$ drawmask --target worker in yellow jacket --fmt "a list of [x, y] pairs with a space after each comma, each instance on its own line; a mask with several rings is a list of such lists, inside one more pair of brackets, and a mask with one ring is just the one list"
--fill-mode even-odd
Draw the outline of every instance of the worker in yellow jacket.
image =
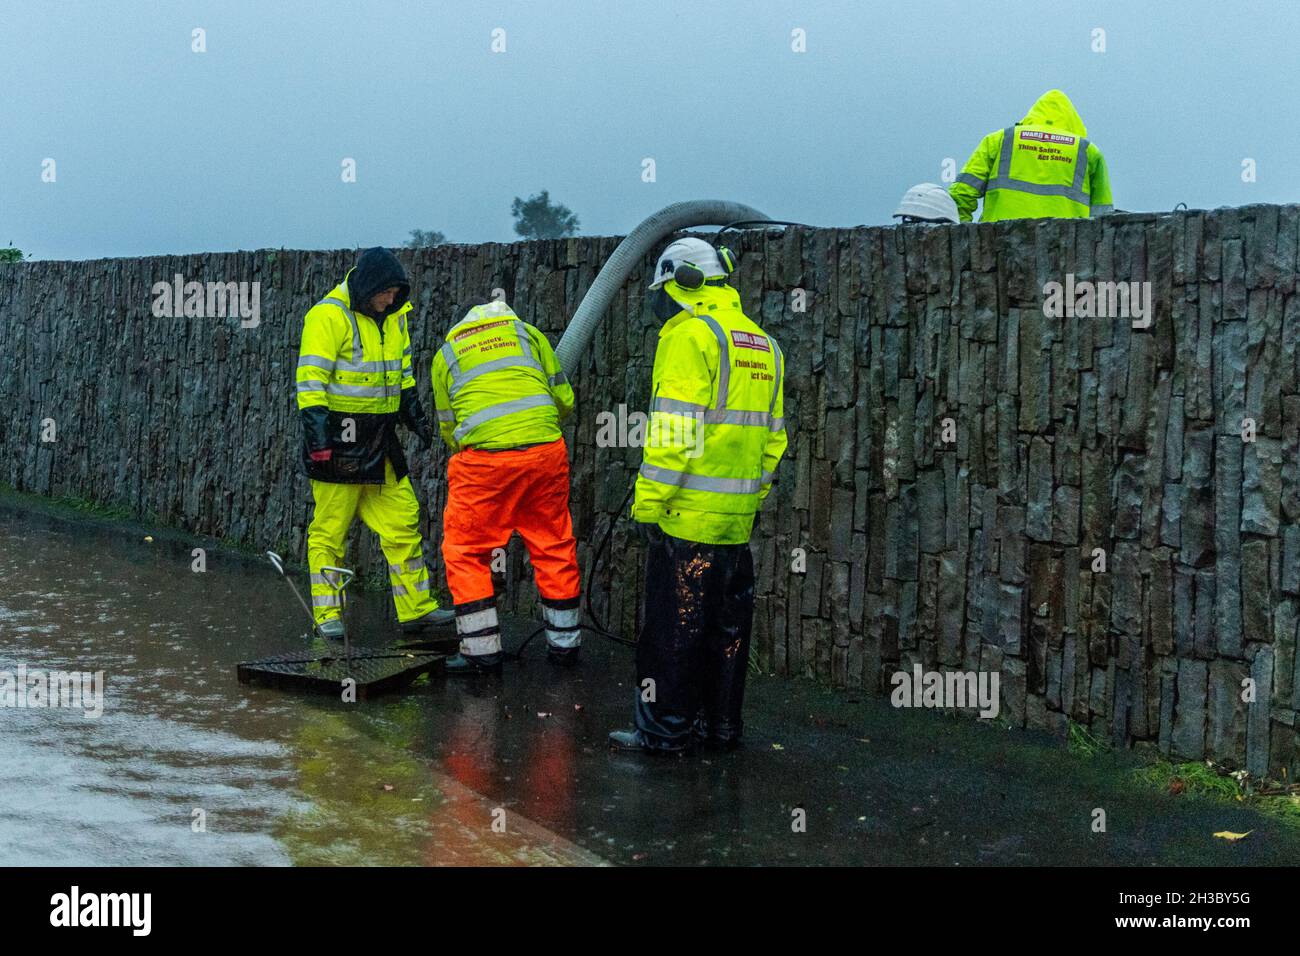
[[358, 515], [378, 536], [387, 561], [393, 601], [403, 633], [419, 636], [429, 627], [450, 625], [453, 613], [440, 609], [430, 590], [429, 573], [423, 558], [418, 504], [408, 476], [407, 463], [395, 429], [400, 422], [413, 431], [427, 449], [432, 442], [432, 428], [416, 396], [408, 324], [410, 286], [402, 265], [389, 250], [379, 247], [364, 251], [346, 278], [306, 313], [296, 371], [297, 404], [303, 429], [303, 463], [312, 488], [315, 510], [307, 533], [312, 605], [318, 629], [325, 637], [342, 637], [340, 596], [321, 572], [322, 567], [341, 565], [352, 520]]
[[1113, 212], [1113, 201], [1105, 159], [1099, 147], [1088, 140], [1086, 126], [1065, 93], [1054, 89], [1040, 96], [1020, 123], [985, 135], [949, 190], [963, 222], [970, 222], [981, 197], [984, 201], [980, 222], [1030, 218], [1088, 218]]
[[637, 646], [634, 729], [610, 733], [610, 745], [617, 750], [680, 752], [699, 744], [727, 748], [737, 745], [742, 733], [742, 705], [749, 654], [754, 595], [753, 561], [748, 543], [757, 512], [769, 492], [787, 443], [783, 415], [783, 356], [777, 342], [744, 314], [737, 291], [725, 282], [734, 265], [731, 253], [694, 237], [674, 241], [658, 259], [650, 299], [655, 316], [664, 321], [654, 359], [650, 418], [631, 512], [647, 539], [644, 624]]
[[544, 616], [549, 662], [565, 667], [577, 662], [580, 647], [579, 614], [580, 579], [569, 504], [569, 460], [559, 423], [574, 410], [574, 394], [547, 339], [538, 329], [520, 319], [505, 302], [475, 303], [451, 329], [432, 363], [432, 383], [440, 433], [451, 451], [442, 548], [449, 587], [454, 601], [460, 653], [445, 665], [448, 675], [470, 675], [501, 672], [502, 648], [491, 569], [494, 556], [517, 530], [528, 550]]

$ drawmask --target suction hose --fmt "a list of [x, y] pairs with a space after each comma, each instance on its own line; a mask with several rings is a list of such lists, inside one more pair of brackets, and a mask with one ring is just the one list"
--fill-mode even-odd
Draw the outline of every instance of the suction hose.
[[669, 205], [644, 220], [623, 239], [598, 274], [558, 343], [556, 354], [566, 375], [573, 376], [582, 357], [590, 345], [597, 325], [615, 296], [644, 257], [670, 234], [690, 226], [711, 225], [721, 226], [742, 221], [759, 223], [769, 221], [766, 215], [744, 204], [720, 200], [692, 200]]
[[[566, 375], [574, 376], [579, 361], [590, 345], [597, 325], [615, 296], [644, 257], [669, 234], [690, 226], [756, 224], [770, 222], [769, 217], [745, 204], [719, 200], [696, 200], [671, 204], [644, 220], [624, 238], [597, 275], [556, 347], [556, 354]], [[586, 625], [586, 629], [624, 645], [635, 646], [635, 642], [608, 631], [591, 606], [591, 584], [609, 543], [614, 525], [631, 498], [633, 487], [629, 488], [619, 511], [612, 516], [594, 556], [584, 593], [587, 612], [596, 626]], [[518, 659], [529, 642], [544, 630], [544, 626], [532, 632], [516, 650], [506, 655]]]

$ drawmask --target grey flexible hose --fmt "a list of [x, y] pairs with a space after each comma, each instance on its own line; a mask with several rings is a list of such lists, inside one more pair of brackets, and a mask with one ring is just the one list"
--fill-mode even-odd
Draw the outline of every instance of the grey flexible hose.
[[720, 226], [739, 221], [768, 221], [768, 216], [744, 204], [721, 200], [694, 200], [671, 204], [645, 219], [623, 239], [599, 272], [557, 345], [556, 354], [566, 375], [573, 376], [582, 356], [590, 345], [597, 325], [615, 296], [644, 257], [669, 234], [691, 226], [712, 225]]

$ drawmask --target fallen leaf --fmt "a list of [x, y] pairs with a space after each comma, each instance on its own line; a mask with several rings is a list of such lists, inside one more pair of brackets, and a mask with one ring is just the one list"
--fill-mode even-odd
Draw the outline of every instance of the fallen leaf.
[[1224, 839], [1233, 842], [1239, 841], [1249, 835], [1253, 830], [1242, 833], [1237, 833], [1229, 831], [1220, 831], [1213, 834], [1214, 837]]
[[383, 784], [383, 791], [389, 792], [394, 790], [394, 786], [390, 784]]
[[772, 743], [772, 749], [779, 751], [783, 751], [785, 749], [782, 744], [776, 743]]
[[549, 712], [543, 712], [539, 711], [536, 715], [540, 718], [545, 718], [551, 715]]
[[1170, 794], [1174, 795], [1178, 795], [1184, 792], [1186, 788], [1184, 781], [1180, 778], [1175, 777], [1170, 781], [1168, 789]]

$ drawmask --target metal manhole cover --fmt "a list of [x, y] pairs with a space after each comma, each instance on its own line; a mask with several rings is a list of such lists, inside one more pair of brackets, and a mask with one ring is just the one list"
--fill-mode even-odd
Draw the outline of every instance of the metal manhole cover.
[[353, 646], [349, 661], [341, 649], [335, 654], [315, 654], [302, 650], [237, 664], [237, 675], [240, 682], [285, 689], [335, 694], [340, 692], [344, 680], [350, 677], [355, 681], [358, 700], [403, 688], [421, 674], [442, 670], [445, 655], [416, 650], [408, 651], [395, 648], [373, 648]]

